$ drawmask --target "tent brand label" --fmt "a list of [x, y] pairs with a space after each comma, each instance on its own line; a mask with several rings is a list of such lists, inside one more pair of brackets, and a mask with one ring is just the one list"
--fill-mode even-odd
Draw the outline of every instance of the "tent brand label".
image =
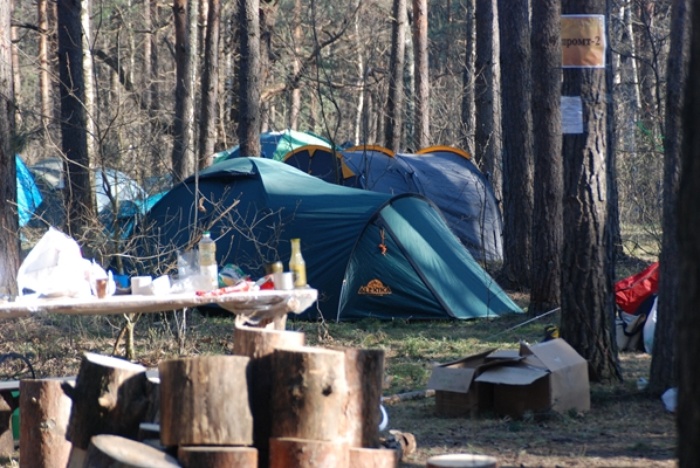
[[382, 280], [376, 279], [371, 279], [367, 284], [360, 287], [357, 293], [361, 295], [383, 296], [392, 294], [391, 288], [383, 284]]

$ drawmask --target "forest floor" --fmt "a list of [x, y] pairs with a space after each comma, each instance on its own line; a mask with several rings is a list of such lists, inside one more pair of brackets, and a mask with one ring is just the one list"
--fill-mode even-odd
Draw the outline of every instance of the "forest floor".
[[[389, 428], [414, 434], [418, 450], [404, 458], [401, 467], [423, 467], [430, 456], [451, 453], [473, 453], [496, 456], [501, 467], [568, 467], [572, 466], [675, 467], [676, 428], [674, 415], [666, 411], [662, 402], [638, 387], [638, 380], [648, 378], [651, 357], [642, 353], [621, 353], [620, 360], [625, 381], [612, 384], [591, 384], [591, 410], [585, 413], [549, 414], [517, 420], [491, 415], [474, 418], [445, 418], [436, 416], [434, 397], [388, 404]], [[385, 396], [425, 389], [433, 366], [491, 348], [515, 348], [521, 339], [533, 343], [542, 339], [545, 324], [557, 322], [556, 313], [545, 318], [523, 325], [527, 318], [522, 315], [458, 322], [363, 321], [349, 324], [289, 321], [287, 328], [305, 332], [307, 344], [332, 347], [342, 346], [385, 350]], [[30, 356], [37, 377], [76, 375], [84, 351], [111, 355], [124, 318], [118, 317], [89, 317], [43, 316], [0, 322], [0, 353], [12, 352]], [[184, 335], [176, 332], [182, 321], [176, 321], [173, 313], [143, 315], [136, 325], [134, 340], [136, 360], [147, 367], [155, 367], [164, 359], [181, 356], [232, 353], [233, 318], [229, 315], [219, 316], [188, 312]], [[1, 379], [14, 378], [11, 361], [0, 365]], [[18, 466], [19, 453], [1, 466]], [[121, 344], [116, 354], [124, 354]]]

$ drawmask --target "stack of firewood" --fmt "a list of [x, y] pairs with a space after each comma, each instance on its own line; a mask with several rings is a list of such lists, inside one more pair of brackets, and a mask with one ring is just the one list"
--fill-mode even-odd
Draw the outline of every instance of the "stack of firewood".
[[364, 467], [398, 467], [399, 452], [381, 447], [379, 428], [384, 354], [380, 350], [332, 349], [306, 346], [303, 333], [237, 326], [234, 333], [234, 355], [191, 357], [160, 362], [157, 377], [148, 374], [144, 367], [115, 358], [85, 353], [74, 386], [46, 380], [22, 381], [20, 388], [20, 409], [22, 416], [20, 440], [20, 466], [119, 467], [145, 466], [224, 467]]

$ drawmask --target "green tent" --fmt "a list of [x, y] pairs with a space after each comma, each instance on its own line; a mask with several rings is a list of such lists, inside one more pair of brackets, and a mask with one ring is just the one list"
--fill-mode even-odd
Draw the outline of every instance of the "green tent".
[[279, 161], [283, 160], [286, 154], [304, 145], [318, 145], [330, 148], [332, 144], [325, 139], [310, 132], [302, 132], [289, 129], [282, 131], [277, 131], [265, 132], [260, 135], [261, 155], [241, 155], [239, 149], [238, 145], [230, 149], [218, 153], [214, 155], [214, 164], [233, 158], [249, 156], [258, 156]]
[[200, 173], [198, 184], [201, 200], [195, 201], [195, 178], [191, 177], [175, 187], [153, 206], [135, 234], [141, 255], [160, 257], [160, 265], [173, 261], [174, 249], [183, 247], [207, 227], [217, 242], [217, 258], [219, 265], [234, 263], [255, 278], [264, 275], [264, 265], [280, 259], [286, 265], [290, 252], [290, 238], [300, 238], [309, 284], [319, 290], [318, 308], [306, 312], [310, 319], [321, 313], [326, 320], [352, 320], [368, 317], [383, 319], [465, 319], [521, 312], [519, 308], [480, 266], [448, 228], [439, 212], [429, 200], [417, 194], [390, 195], [334, 185], [308, 175], [284, 163], [261, 158], [237, 158], [209, 167]]

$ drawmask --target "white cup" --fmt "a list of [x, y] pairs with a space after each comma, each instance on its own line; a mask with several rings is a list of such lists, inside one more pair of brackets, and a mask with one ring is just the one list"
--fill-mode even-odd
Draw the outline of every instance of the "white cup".
[[276, 282], [276, 289], [283, 290], [290, 290], [294, 289], [294, 277], [292, 272], [285, 272], [280, 275], [281, 278], [278, 286]]

